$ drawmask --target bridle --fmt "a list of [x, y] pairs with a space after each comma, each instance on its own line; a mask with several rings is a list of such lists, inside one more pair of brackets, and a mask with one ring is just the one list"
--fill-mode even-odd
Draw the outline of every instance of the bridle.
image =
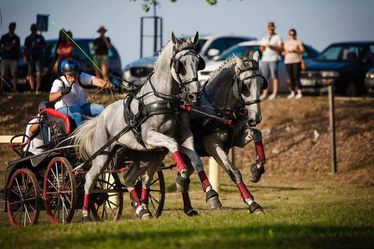
[[[181, 65], [180, 59], [185, 56], [188, 55], [194, 55], [201, 60], [203, 59], [199, 56], [199, 55], [194, 49], [194, 48], [190, 46], [177, 50], [174, 46], [173, 51], [173, 56], [171, 59], [170, 64], [170, 68], [174, 70], [177, 77], [176, 82], [180, 85], [180, 89], [184, 88], [189, 84], [198, 80], [197, 73], [196, 76], [192, 78], [185, 81], [182, 80], [180, 76], [180, 63]], [[200, 62], [199, 60], [199, 64], [200, 66]]]

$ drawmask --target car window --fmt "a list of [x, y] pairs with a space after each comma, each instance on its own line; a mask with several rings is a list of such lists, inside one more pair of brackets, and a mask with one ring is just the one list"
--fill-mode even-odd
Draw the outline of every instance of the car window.
[[330, 61], [354, 61], [358, 60], [362, 50], [362, 46], [352, 45], [337, 45], [329, 47], [327, 49], [320, 54], [317, 58], [317, 60]]
[[258, 50], [259, 48], [259, 46], [236, 46], [226, 51], [217, 59], [217, 61], [221, 61], [230, 59], [234, 55], [240, 57], [252, 57], [254, 52]]
[[319, 52], [317, 51], [313, 48], [309, 46], [304, 44], [305, 51], [304, 52], [302, 55], [303, 59], [306, 59], [313, 58], [319, 55]]
[[211, 43], [211, 44], [205, 53], [206, 56], [208, 56], [207, 54], [210, 49], [215, 49], [219, 50], [220, 54], [224, 49], [225, 51], [225, 43], [224, 38], [219, 38], [217, 39]]
[[227, 38], [223, 41], [225, 41], [225, 49], [227, 49], [233, 46], [234, 45], [247, 40], [248, 39], [238, 38]]
[[199, 39], [197, 45], [196, 43], [195, 49], [197, 53], [200, 53], [201, 50], [205, 43], [206, 43], [207, 39]]

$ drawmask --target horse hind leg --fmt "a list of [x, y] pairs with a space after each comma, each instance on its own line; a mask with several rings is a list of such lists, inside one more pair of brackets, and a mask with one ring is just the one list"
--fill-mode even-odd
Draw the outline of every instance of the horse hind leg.
[[104, 170], [106, 168], [110, 161], [110, 156], [104, 154], [99, 156], [92, 161], [92, 165], [90, 169], [86, 174], [85, 178], [84, 191], [85, 191], [83, 203], [83, 208], [82, 212], [83, 216], [83, 222], [90, 221], [91, 221], [90, 214], [90, 195], [98, 177]]
[[143, 189], [141, 186], [141, 182], [139, 187], [136, 182], [137, 180], [140, 176], [145, 174], [145, 169], [147, 169], [147, 167], [140, 167], [141, 162], [136, 162], [135, 160], [133, 166], [130, 170], [130, 172], [127, 172], [125, 178], [125, 184], [132, 200], [135, 215], [140, 219], [150, 219], [152, 216], [146, 204], [143, 199], [148, 199], [149, 189]]

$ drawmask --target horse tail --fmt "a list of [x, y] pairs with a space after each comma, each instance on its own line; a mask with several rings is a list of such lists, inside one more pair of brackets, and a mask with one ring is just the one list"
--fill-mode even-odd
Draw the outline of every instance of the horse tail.
[[74, 137], [74, 144], [79, 146], [75, 147], [75, 151], [78, 157], [83, 158], [81, 159], [86, 160], [91, 156], [92, 148], [93, 143], [92, 145], [93, 137], [95, 132], [96, 124], [97, 126], [99, 116], [87, 120], [74, 131], [75, 136]]

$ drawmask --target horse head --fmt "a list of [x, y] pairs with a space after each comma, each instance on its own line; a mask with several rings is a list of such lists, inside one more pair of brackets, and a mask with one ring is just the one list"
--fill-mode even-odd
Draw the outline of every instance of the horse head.
[[257, 50], [254, 54], [252, 59], [245, 58], [241, 58], [239, 62], [237, 63], [235, 68], [236, 74], [236, 79], [233, 86], [235, 94], [235, 88], [237, 88], [237, 93], [240, 93], [241, 101], [245, 108], [242, 108], [242, 114], [247, 116], [247, 121], [249, 126], [254, 126], [261, 122], [262, 119], [260, 105], [260, 96], [262, 91], [268, 87], [268, 83], [265, 77], [260, 73], [259, 68], [259, 54]]
[[199, 81], [198, 80], [197, 71], [203, 69], [205, 66], [205, 62], [201, 57], [195, 50], [195, 46], [197, 45], [199, 36], [198, 31], [193, 38], [189, 39], [177, 39], [173, 31], [171, 35], [171, 40], [173, 44], [173, 55], [171, 59], [170, 65], [171, 69], [171, 74], [173, 78], [178, 84], [181, 90], [181, 96], [184, 103], [191, 105], [196, 104], [197, 100], [200, 89]]

